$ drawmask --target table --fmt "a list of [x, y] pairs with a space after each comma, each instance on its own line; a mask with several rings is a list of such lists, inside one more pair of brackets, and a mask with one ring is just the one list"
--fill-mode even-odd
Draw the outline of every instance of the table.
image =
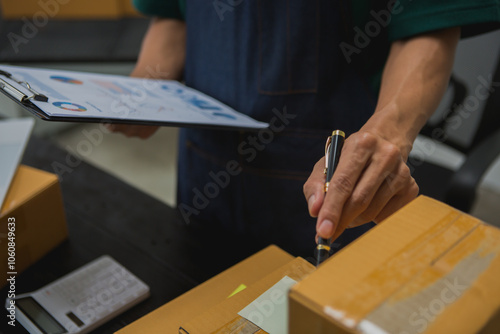
[[[187, 225], [176, 210], [132, 187], [112, 176], [82, 161], [78, 166], [68, 172], [59, 174], [69, 234], [69, 238], [59, 246], [16, 278], [16, 294], [33, 291], [47, 284], [69, 272], [104, 254], [109, 254], [144, 281], [150, 287], [151, 295], [148, 299], [97, 329], [93, 333], [112, 333], [141, 317], [252, 253], [255, 249], [247, 249], [245, 253], [228, 253], [221, 241], [227, 237], [217, 231], [202, 231], [193, 226]], [[64, 165], [69, 153], [59, 148], [48, 140], [32, 137], [27, 146], [22, 163], [31, 166], [54, 173], [53, 165], [56, 161]], [[26, 333], [19, 323], [15, 328], [7, 325], [6, 310], [1, 314], [0, 333]], [[0, 303], [6, 298], [7, 288], [0, 290]]]

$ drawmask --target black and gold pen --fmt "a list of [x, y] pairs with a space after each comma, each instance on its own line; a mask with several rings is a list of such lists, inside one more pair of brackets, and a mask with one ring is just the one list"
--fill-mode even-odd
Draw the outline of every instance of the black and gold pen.
[[[324, 188], [325, 195], [328, 190], [329, 185], [332, 177], [337, 167], [339, 161], [340, 155], [345, 139], [345, 133], [340, 130], [333, 131], [331, 136], [328, 137], [325, 147], [325, 168], [324, 172], [326, 176]], [[315, 251], [316, 267], [329, 257], [330, 247], [332, 240], [318, 237], [318, 243]]]

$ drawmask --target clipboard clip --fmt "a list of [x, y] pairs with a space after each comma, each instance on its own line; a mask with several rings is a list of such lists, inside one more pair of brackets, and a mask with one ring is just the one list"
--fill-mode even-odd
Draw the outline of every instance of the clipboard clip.
[[32, 88], [28, 82], [24, 81], [19, 81], [13, 78], [12, 74], [3, 70], [0, 70], [0, 74], [10, 79], [23, 86], [30, 91], [33, 95], [27, 95], [6, 81], [0, 78], [0, 89], [4, 90], [8, 94], [20, 102], [24, 102], [28, 101], [32, 99], [38, 101], [44, 102], [48, 102], [48, 97], [38, 92]]

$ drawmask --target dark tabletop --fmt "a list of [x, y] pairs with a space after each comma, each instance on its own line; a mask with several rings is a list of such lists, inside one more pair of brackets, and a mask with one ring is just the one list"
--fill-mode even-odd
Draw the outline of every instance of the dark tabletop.
[[[34, 291], [75, 269], [104, 254], [110, 255], [150, 286], [151, 297], [94, 331], [94, 333], [112, 333], [176, 297], [255, 251], [250, 249], [244, 254], [229, 254], [225, 249], [224, 236], [214, 231], [200, 231], [195, 227], [185, 224], [177, 210], [166, 205], [85, 162], [81, 162], [78, 166], [67, 172], [59, 175], [69, 233], [68, 239], [16, 278], [16, 294]], [[27, 147], [22, 163], [31, 166], [54, 173], [54, 161], [63, 164], [69, 153], [59, 148], [47, 140], [32, 137]], [[19, 324], [14, 329], [6, 324], [6, 313], [0, 323], [0, 331], [7, 333], [26, 333]], [[0, 290], [0, 301], [7, 295], [7, 288]]]

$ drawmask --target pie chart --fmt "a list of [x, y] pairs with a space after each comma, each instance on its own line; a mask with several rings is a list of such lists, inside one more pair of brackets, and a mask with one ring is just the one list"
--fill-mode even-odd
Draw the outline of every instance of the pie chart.
[[73, 103], [69, 102], [54, 102], [53, 105], [62, 109], [71, 111], [82, 112], [87, 111], [87, 108], [78, 104]]

